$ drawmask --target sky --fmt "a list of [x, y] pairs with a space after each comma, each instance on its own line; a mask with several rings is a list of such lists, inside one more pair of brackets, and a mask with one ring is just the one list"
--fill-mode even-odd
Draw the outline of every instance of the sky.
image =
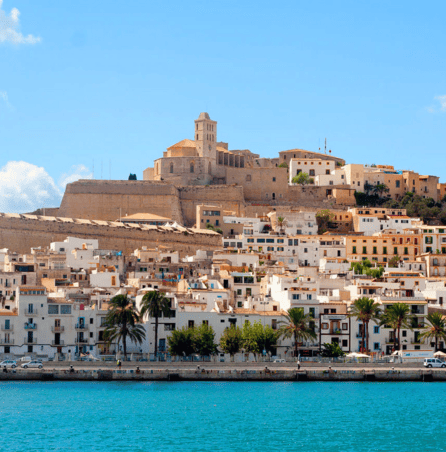
[[0, 0], [0, 212], [29, 212], [41, 207], [59, 206], [66, 184], [81, 178], [126, 179], [133, 172], [142, 180], [142, 173], [169, 146], [185, 138], [193, 138], [194, 119], [205, 110], [218, 124], [218, 140], [229, 142], [229, 149], [248, 149], [265, 157], [276, 157], [279, 151], [296, 148], [318, 151], [327, 139], [327, 148], [350, 163], [385, 164], [439, 177], [446, 183], [446, 1], [417, 2], [413, 1], [240, 1], [98, 1]]

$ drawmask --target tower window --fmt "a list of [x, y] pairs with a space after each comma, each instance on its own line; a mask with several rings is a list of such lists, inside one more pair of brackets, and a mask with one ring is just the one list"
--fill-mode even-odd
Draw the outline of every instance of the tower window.
[[191, 163], [190, 166], [190, 173], [194, 173], [194, 163]]
[[196, 140], [199, 140], [199, 135], [197, 133], [196, 138]]
[[173, 173], [174, 166], [172, 162], [170, 165], [170, 173]]

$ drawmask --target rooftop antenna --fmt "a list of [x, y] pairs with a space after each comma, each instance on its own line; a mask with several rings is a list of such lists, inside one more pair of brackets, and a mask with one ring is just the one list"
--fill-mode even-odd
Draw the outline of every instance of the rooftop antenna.
[[327, 152], [326, 153], [327, 150], [327, 140], [325, 137], [325, 155]]

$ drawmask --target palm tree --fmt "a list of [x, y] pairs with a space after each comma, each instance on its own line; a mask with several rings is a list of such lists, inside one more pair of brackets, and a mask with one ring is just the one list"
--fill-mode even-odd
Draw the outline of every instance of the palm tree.
[[145, 328], [139, 323], [140, 319], [140, 315], [136, 309], [133, 301], [129, 299], [126, 295], [117, 295], [110, 300], [110, 307], [105, 320], [106, 328], [104, 331], [104, 338], [109, 344], [116, 340], [118, 345], [121, 341], [123, 345], [124, 359], [127, 357], [127, 350], [126, 343], [128, 337], [132, 342], [141, 344], [145, 337]]
[[431, 325], [426, 325], [425, 330], [420, 336], [420, 339], [435, 339], [435, 352], [439, 351], [438, 350], [438, 339], [446, 340], [446, 322], [442, 314], [438, 312], [432, 312], [427, 315], [426, 319]]
[[285, 316], [287, 321], [277, 322], [282, 325], [279, 330], [279, 337], [289, 338], [294, 337], [295, 357], [298, 357], [298, 343], [303, 339], [316, 339], [317, 335], [309, 325], [311, 318], [309, 314], [305, 315], [303, 308], [291, 308]]
[[398, 350], [401, 348], [401, 329], [403, 328], [412, 330], [412, 322], [414, 321], [414, 317], [410, 313], [410, 308], [407, 304], [403, 303], [395, 303], [388, 308], [384, 313], [381, 320], [380, 325], [385, 325], [389, 326], [393, 328], [395, 341], [395, 349]]
[[143, 318], [147, 313], [149, 317], [155, 318], [155, 350], [154, 348], [155, 359], [157, 358], [158, 344], [158, 329], [159, 317], [163, 316], [170, 317], [170, 305], [171, 303], [169, 299], [165, 297], [163, 292], [154, 291], [150, 291], [145, 294], [142, 299], [141, 310], [141, 318]]
[[411, 324], [415, 318], [410, 314], [410, 308], [407, 304], [403, 303], [394, 303], [389, 309], [396, 322], [397, 332], [397, 349], [400, 350], [401, 346], [401, 328], [409, 329], [413, 329]]
[[385, 184], [381, 183], [374, 186], [373, 189], [374, 194], [377, 194], [380, 198], [385, 193], [389, 193], [390, 190]]
[[369, 336], [368, 323], [372, 320], [376, 323], [380, 317], [381, 311], [378, 303], [371, 299], [367, 297], [363, 297], [354, 301], [350, 308], [349, 316], [356, 318], [363, 323], [362, 334], [362, 348], [368, 351], [369, 340]]
[[282, 229], [284, 225], [285, 218], [283, 217], [278, 217], [277, 219], [279, 228]]

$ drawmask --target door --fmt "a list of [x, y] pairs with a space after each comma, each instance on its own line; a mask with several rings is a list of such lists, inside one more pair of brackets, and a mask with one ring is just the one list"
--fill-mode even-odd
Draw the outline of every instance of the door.
[[60, 343], [60, 333], [55, 333], [55, 340], [54, 338], [55, 345], [59, 345]]
[[10, 319], [5, 319], [5, 330], [9, 330], [10, 328]]
[[33, 343], [33, 333], [32, 331], [28, 331], [28, 343]]
[[166, 339], [159, 339], [159, 351], [161, 352], [165, 352], [166, 350]]

